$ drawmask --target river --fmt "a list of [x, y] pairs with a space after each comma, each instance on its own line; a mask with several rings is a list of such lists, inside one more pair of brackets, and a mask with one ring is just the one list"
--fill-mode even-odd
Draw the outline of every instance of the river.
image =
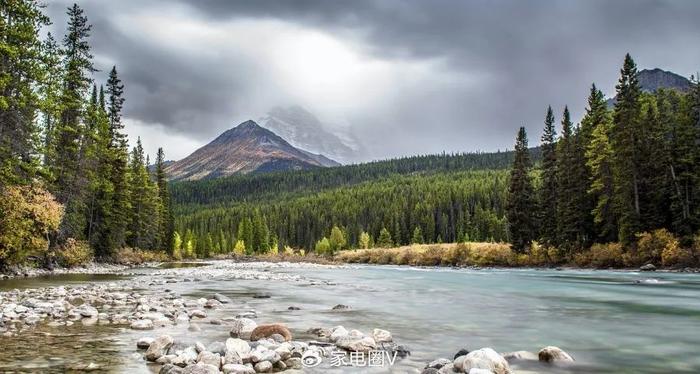
[[[513, 364], [515, 371], [555, 373], [696, 373], [700, 371], [700, 278], [696, 274], [566, 270], [496, 269], [483, 270], [378, 266], [350, 266], [333, 268], [305, 265], [264, 267], [260, 266], [261, 273], [290, 275], [303, 281], [233, 279], [221, 274], [194, 282], [179, 282], [166, 285], [184, 297], [207, 297], [219, 292], [234, 299], [233, 305], [216, 313], [226, 314], [253, 309], [257, 311], [259, 323], [280, 322], [287, 324], [299, 341], [313, 338], [304, 332], [309, 328], [341, 325], [367, 332], [380, 328], [391, 331], [395, 341], [410, 348], [412, 355], [388, 367], [371, 369], [355, 367], [312, 369], [305, 372], [372, 372], [419, 373], [426, 363], [440, 357], [451, 358], [459, 348], [476, 349], [489, 346], [500, 352], [523, 350], [536, 352], [546, 345], [560, 346], [577, 360], [574, 365], [563, 367], [544, 366], [536, 362]], [[160, 328], [154, 331], [135, 331], [123, 326], [103, 325], [84, 326], [78, 323], [70, 327], [51, 328], [42, 324], [15, 337], [1, 339], [0, 370], [19, 370], [64, 371], [79, 363], [94, 362], [110, 371], [138, 373], [157, 372], [157, 366], [147, 366], [134, 346], [140, 336], [168, 333], [177, 339], [198, 340], [206, 343], [225, 340], [229, 333], [225, 326], [201, 324], [201, 331], [193, 332], [182, 326]], [[154, 270], [142, 269], [123, 276], [61, 276], [0, 281], [0, 290], [91, 282], [111, 282], [126, 278], [154, 277]], [[336, 304], [348, 304], [352, 309], [343, 312], [329, 310]], [[179, 269], [169, 269], [168, 277], [177, 276]], [[160, 291], [143, 285], [143, 293]], [[203, 269], [181, 269], [191, 273]], [[286, 310], [294, 305], [301, 310]]]

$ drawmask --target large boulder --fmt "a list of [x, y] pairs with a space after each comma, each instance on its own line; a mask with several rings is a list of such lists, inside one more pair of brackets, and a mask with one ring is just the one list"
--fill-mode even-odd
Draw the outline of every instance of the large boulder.
[[150, 330], [154, 328], [154, 326], [153, 322], [149, 319], [142, 319], [134, 321], [130, 324], [130, 328], [136, 330]]
[[253, 331], [257, 326], [256, 322], [250, 319], [246, 318], [237, 318], [232, 321], [231, 324], [230, 336], [234, 338], [250, 339], [251, 335]]
[[172, 337], [168, 335], [162, 335], [155, 339], [150, 345], [145, 355], [147, 360], [151, 361], [155, 361], [162, 356], [166, 354], [169, 348], [173, 345], [174, 341]]
[[392, 342], [393, 340], [392, 334], [388, 331], [380, 329], [375, 328], [372, 335], [375, 342], [379, 343]]
[[377, 345], [373, 338], [369, 337], [356, 336], [351, 334], [346, 336], [342, 337], [336, 341], [336, 346], [344, 349], [349, 351], [360, 352], [368, 352], [372, 350], [376, 349]]
[[259, 373], [264, 373], [269, 372], [273, 369], [273, 364], [268, 361], [262, 361], [255, 364], [255, 371]]
[[199, 353], [197, 360], [198, 363], [203, 364], [210, 365], [216, 367], [217, 371], [220, 366], [221, 362], [221, 358], [220, 354], [206, 351]]
[[491, 348], [484, 348], [474, 351], [473, 351], [466, 355], [458, 357], [454, 362], [454, 366], [459, 372], [468, 373], [474, 368], [490, 370], [494, 374], [509, 374], [510, 370], [508, 362], [499, 354]]
[[331, 333], [328, 339], [332, 342], [336, 342], [341, 338], [348, 336], [349, 334], [348, 330], [346, 329], [342, 326], [335, 326], [337, 327], [333, 328]]
[[541, 349], [538, 354], [539, 361], [544, 362], [550, 363], [563, 362], [573, 362], [574, 360], [570, 355], [558, 347], [554, 346], [548, 346]]
[[251, 350], [249, 343], [244, 340], [237, 338], [230, 338], [226, 340], [225, 346], [227, 353], [230, 351], [236, 352], [239, 356], [243, 356], [249, 354]]

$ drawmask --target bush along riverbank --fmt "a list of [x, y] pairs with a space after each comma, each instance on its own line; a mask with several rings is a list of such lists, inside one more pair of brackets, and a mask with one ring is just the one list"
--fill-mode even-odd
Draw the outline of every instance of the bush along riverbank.
[[533, 242], [528, 251], [520, 253], [513, 250], [510, 244], [502, 243], [461, 243], [439, 244], [419, 244], [394, 248], [377, 248], [339, 251], [333, 258], [342, 263], [356, 263], [427, 266], [484, 267], [551, 267], [562, 266], [582, 268], [610, 268], [652, 270], [659, 268], [675, 270], [696, 271], [700, 264], [700, 235], [696, 236], [694, 242], [687, 246], [682, 246], [678, 239], [664, 229], [637, 235], [637, 241], [631, 246], [626, 248], [619, 243], [596, 244], [587, 250], [576, 252], [565, 252], [553, 247], [547, 247]]

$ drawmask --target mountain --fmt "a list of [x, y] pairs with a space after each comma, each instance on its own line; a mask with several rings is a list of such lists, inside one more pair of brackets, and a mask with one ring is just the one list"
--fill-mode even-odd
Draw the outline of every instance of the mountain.
[[309, 169], [339, 165], [338, 163], [322, 155], [315, 154], [296, 148], [275, 133], [258, 125], [256, 122], [250, 120], [226, 131], [208, 144], [198, 149], [190, 155], [167, 166], [166, 172], [172, 180], [195, 180], [213, 178], [231, 175], [237, 173], [265, 172], [281, 170], [296, 170]]
[[[647, 69], [641, 70], [638, 74], [639, 85], [643, 92], [647, 92], [652, 93], [662, 88], [667, 89], [674, 89], [683, 92], [687, 92], [691, 87], [691, 82], [686, 78], [675, 73], [657, 68], [653, 69]], [[617, 98], [612, 98], [607, 100], [608, 107], [614, 106]]]
[[364, 156], [364, 149], [357, 138], [347, 129], [339, 129], [329, 130], [327, 125], [321, 122], [318, 118], [308, 111], [298, 106], [290, 107], [275, 107], [259, 120], [260, 125], [278, 134], [296, 147], [312, 152], [329, 156], [333, 159], [345, 164], [356, 162]]

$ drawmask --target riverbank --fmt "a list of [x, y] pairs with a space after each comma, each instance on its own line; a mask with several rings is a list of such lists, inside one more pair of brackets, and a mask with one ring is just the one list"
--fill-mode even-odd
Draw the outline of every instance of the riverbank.
[[647, 261], [633, 259], [629, 254], [623, 253], [618, 249], [612, 253], [607, 250], [608, 245], [595, 246], [590, 250], [578, 253], [572, 256], [566, 256], [556, 249], [534, 246], [529, 253], [515, 253], [507, 243], [479, 243], [471, 242], [469, 243], [421, 244], [391, 248], [381, 248], [346, 250], [338, 252], [333, 259], [341, 263], [350, 263], [388, 265], [402, 265], [432, 267], [487, 268], [491, 267], [502, 268], [560, 268], [585, 270], [590, 269], [610, 269], [652, 271], [700, 272], [695, 263], [691, 266], [664, 266]]

